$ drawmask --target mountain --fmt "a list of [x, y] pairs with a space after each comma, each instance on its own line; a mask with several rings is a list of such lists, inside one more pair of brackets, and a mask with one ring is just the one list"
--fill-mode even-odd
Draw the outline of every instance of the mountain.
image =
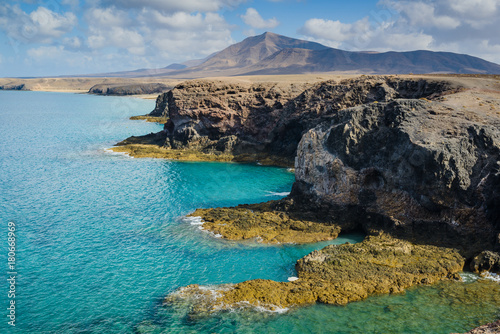
[[480, 58], [457, 53], [427, 51], [423, 50], [406, 52], [390, 52], [378, 53], [352, 52], [329, 48], [324, 50], [284, 49], [247, 68], [246, 75], [267, 74], [289, 74], [319, 72], [355, 72], [369, 74], [402, 74], [413, 73], [417, 74], [432, 73], [459, 73], [496, 74], [500, 73], [500, 65], [486, 61]]
[[139, 77], [144, 76], [166, 76], [174, 78], [195, 78], [215, 76], [252, 75], [277, 74], [296, 74], [320, 72], [344, 72], [364, 74], [402, 74], [447, 73], [500, 74], [500, 65], [472, 56], [447, 52], [420, 51], [398, 52], [352, 52], [332, 48], [313, 42], [291, 38], [273, 33], [267, 32], [261, 35], [249, 37], [201, 60], [189, 61], [179, 64], [173, 64], [161, 69], [145, 69], [126, 72], [108, 73], [107, 76]]
[[470, 73], [477, 74], [500, 74], [500, 65], [472, 56], [447, 52], [436, 52], [423, 50], [404, 52], [352, 52], [327, 47], [318, 43], [296, 39], [267, 32], [263, 34], [247, 38], [241, 42], [232, 45], [208, 58], [201, 64], [177, 71], [173, 71], [165, 74], [169, 76], [191, 78], [211, 76], [238, 75], [291, 74], [297, 74], [319, 72], [344, 72], [374, 74]]
[[300, 40], [291, 38], [268, 32], [264, 34], [247, 38], [241, 42], [234, 44], [219, 52], [203, 63], [198, 66], [199, 69], [218, 69], [241, 68], [254, 65], [280, 51], [290, 49], [313, 50], [326, 50], [330, 48], [318, 43]]

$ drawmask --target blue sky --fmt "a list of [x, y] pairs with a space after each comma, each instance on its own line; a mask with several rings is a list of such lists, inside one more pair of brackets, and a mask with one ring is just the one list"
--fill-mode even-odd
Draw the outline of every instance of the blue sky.
[[108, 72], [146, 68], [162, 68], [172, 63], [205, 57], [247, 37], [269, 31], [288, 36], [319, 42], [332, 47], [348, 50], [399, 51], [422, 49], [465, 53], [500, 63], [500, 0], [420, 0], [414, 1], [380, 0], [325, 1], [303, 0], [50, 0], [5, 0], [0, 3], [0, 77], [49, 76]]

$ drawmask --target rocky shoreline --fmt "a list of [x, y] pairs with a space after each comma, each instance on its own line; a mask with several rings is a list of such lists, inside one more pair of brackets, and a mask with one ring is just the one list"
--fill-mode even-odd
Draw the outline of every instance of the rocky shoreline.
[[[287, 283], [258, 280], [217, 288], [215, 296], [196, 285], [180, 289], [175, 298], [198, 297], [194, 311], [208, 312], [244, 303], [256, 306], [285, 307], [316, 302], [341, 304], [379, 293], [396, 293], [416, 284], [429, 284], [444, 279], [458, 279], [457, 273], [468, 266], [475, 272], [500, 271], [500, 81], [491, 77], [433, 77], [362, 76], [352, 79], [299, 85], [288, 83], [234, 83], [200, 80], [188, 81], [159, 96], [151, 116], [168, 118], [163, 132], [127, 139], [114, 148], [135, 156], [150, 156], [189, 160], [234, 161], [256, 161], [285, 166], [294, 166], [296, 179], [291, 194], [282, 200], [230, 208], [200, 209], [191, 215], [202, 217], [204, 228], [231, 240], [254, 239], [268, 243], [303, 243], [333, 239], [341, 232], [362, 231], [369, 235], [360, 245], [331, 246], [311, 254], [296, 263], [299, 280]], [[364, 279], [359, 278], [361, 267], [366, 269]]]
[[456, 250], [423, 245], [416, 245], [383, 234], [376, 236], [370, 236], [360, 243], [356, 244], [332, 245], [311, 253], [297, 262], [296, 267], [298, 279], [292, 282], [279, 282], [258, 279], [231, 285], [224, 285], [208, 290], [198, 285], [191, 285], [166, 298], [166, 303], [175, 303], [177, 299], [192, 299], [192, 314], [208, 314], [212, 312], [243, 307], [260, 307], [271, 310], [310, 304], [317, 302], [336, 305], [343, 305], [347, 303], [364, 299], [371, 295], [387, 293], [399, 293], [414, 285], [434, 283], [443, 279], [461, 279], [458, 275], [464, 264], [464, 259]]

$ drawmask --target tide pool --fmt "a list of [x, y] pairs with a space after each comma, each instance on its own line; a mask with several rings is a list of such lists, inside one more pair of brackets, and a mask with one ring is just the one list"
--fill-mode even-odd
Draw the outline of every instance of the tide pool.
[[[249, 242], [230, 242], [218, 239], [201, 230], [183, 217], [197, 208], [203, 208], [261, 202], [280, 198], [290, 191], [295, 176], [285, 169], [244, 164], [222, 163], [187, 163], [150, 159], [136, 159], [105, 151], [114, 144], [132, 135], [161, 131], [162, 125], [129, 120], [129, 116], [145, 114], [154, 108], [154, 100], [56, 93], [0, 91], [0, 262], [3, 269], [0, 273], [4, 288], [0, 295], [0, 309], [4, 310], [0, 322], [0, 333], [315, 333], [342, 333], [371, 332], [446, 333], [466, 330], [482, 322], [494, 320], [498, 316], [500, 304], [495, 298], [474, 303], [450, 297], [451, 289], [428, 287], [413, 289], [404, 295], [375, 297], [343, 307], [316, 305], [279, 314], [244, 311], [221, 313], [205, 319], [190, 320], [184, 309], [161, 305], [165, 296], [180, 287], [194, 283], [206, 285], [241, 282], [249, 279], [262, 278], [283, 281], [295, 275], [294, 264], [297, 259], [332, 242], [310, 245], [289, 245], [267, 246]], [[7, 294], [7, 228], [9, 221], [16, 224], [16, 328], [7, 325], [7, 308], [11, 299]], [[361, 241], [361, 235], [348, 235], [333, 241], [337, 243]], [[394, 320], [406, 317], [413, 319], [408, 322]]]

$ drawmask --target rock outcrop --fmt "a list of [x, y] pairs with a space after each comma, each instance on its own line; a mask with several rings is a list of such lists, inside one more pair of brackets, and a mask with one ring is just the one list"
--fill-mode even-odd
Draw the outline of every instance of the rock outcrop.
[[495, 252], [489, 251], [484, 251], [475, 257], [474, 257], [470, 265], [470, 269], [474, 272], [481, 274], [487, 272], [500, 273], [500, 254]]
[[338, 82], [334, 80], [315, 84], [271, 83], [260, 83], [252, 84], [237, 82], [197, 80], [183, 83], [166, 93], [159, 96], [155, 108], [150, 116], [169, 118], [162, 134], [165, 140], [163, 147], [175, 150], [196, 150], [206, 154], [233, 156], [235, 161], [264, 160], [280, 165], [293, 165], [298, 143], [306, 131], [316, 126], [339, 110], [368, 103], [389, 101], [398, 98], [436, 98], [461, 90], [460, 86], [447, 81], [428, 79], [405, 79], [394, 77], [362, 77]]
[[115, 95], [120, 96], [131, 95], [152, 94], [156, 94], [161, 93], [167, 91], [172, 88], [161, 83], [145, 83], [123, 84], [117, 84], [113, 83], [109, 84], [106, 83], [102, 84], [97, 84], [91, 87], [88, 92], [91, 94], [102, 95]]
[[308, 207], [331, 206], [330, 211], [355, 210], [355, 215], [361, 215], [365, 221], [361, 223], [365, 230], [380, 229], [414, 241], [459, 247], [468, 257], [485, 248], [490, 249], [498, 245], [498, 233], [500, 226], [498, 207], [491, 204], [498, 202], [500, 186], [500, 131], [500, 118], [468, 110], [457, 110], [436, 102], [417, 100], [395, 100], [390, 102], [370, 104], [340, 111], [335, 114], [327, 121], [305, 134], [299, 144], [296, 162], [296, 182], [291, 196]]
[[192, 301], [192, 314], [197, 315], [248, 306], [273, 310], [319, 302], [329, 304], [342, 305], [349, 302], [362, 300], [374, 294], [403, 292], [406, 288], [420, 284], [431, 284], [444, 279], [460, 279], [458, 272], [463, 269], [464, 259], [456, 250], [431, 246], [414, 245], [408, 242], [394, 239], [386, 235], [370, 236], [361, 243], [355, 244], [332, 245], [308, 255], [297, 262], [296, 267], [299, 279], [292, 282], [278, 282], [267, 280], [252, 280], [233, 285], [225, 285], [208, 288], [197, 285], [191, 285], [183, 288], [166, 298], [167, 303], [174, 303], [179, 299]]
[[26, 85], [21, 83], [22, 84], [18, 84], [15, 83], [11, 84], [0, 85], [0, 90], [28, 90], [26, 87]]
[[295, 243], [300, 244], [336, 239], [341, 230], [340, 226], [336, 224], [329, 224], [323, 220], [318, 220], [313, 217], [306, 217], [296, 213], [277, 209], [274, 202], [268, 202], [259, 204], [241, 205], [231, 208], [220, 208], [198, 209], [189, 216], [200, 217], [204, 223], [203, 228], [221, 236], [229, 240], [238, 240], [255, 239], [263, 243]]
[[468, 332], [463, 334], [493, 334], [500, 333], [500, 320], [497, 320], [497, 321], [475, 328]]

